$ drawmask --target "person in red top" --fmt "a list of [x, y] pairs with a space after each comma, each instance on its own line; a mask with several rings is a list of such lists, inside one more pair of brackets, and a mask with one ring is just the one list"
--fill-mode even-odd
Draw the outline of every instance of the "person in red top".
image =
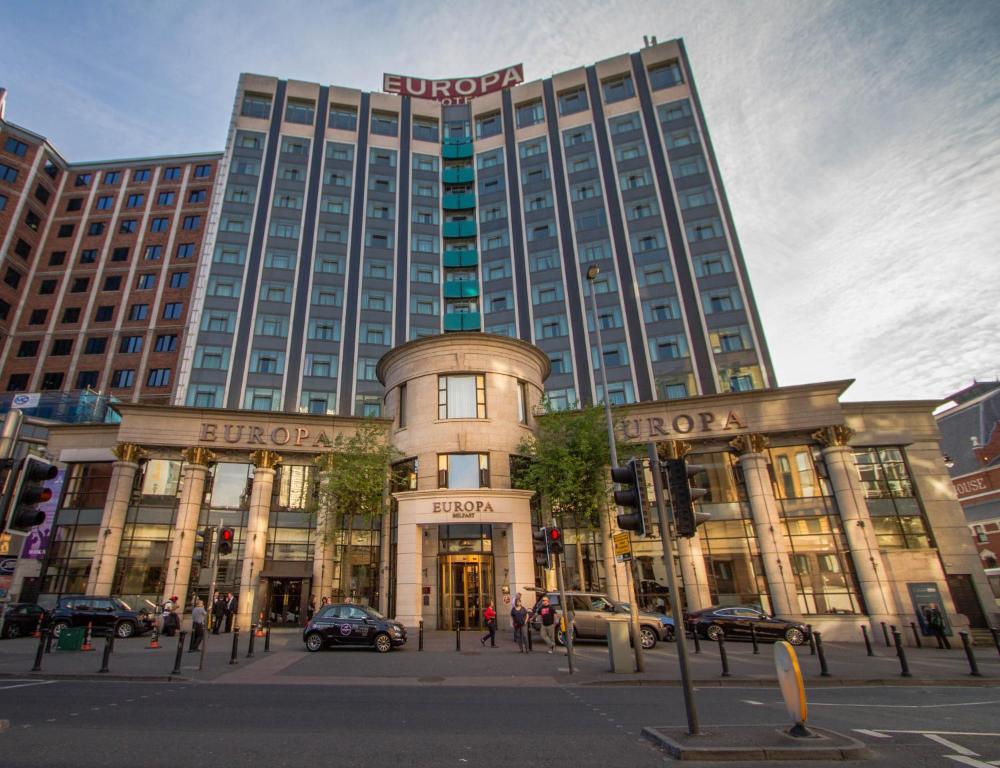
[[497, 625], [497, 615], [495, 610], [493, 601], [490, 600], [484, 612], [484, 618], [486, 622], [487, 632], [481, 639], [481, 643], [484, 647], [488, 638], [492, 647], [496, 648], [495, 640]]

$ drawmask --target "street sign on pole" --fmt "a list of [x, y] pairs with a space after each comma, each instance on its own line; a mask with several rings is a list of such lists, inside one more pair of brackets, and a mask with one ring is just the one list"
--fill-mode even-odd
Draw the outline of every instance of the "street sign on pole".
[[618, 562], [627, 562], [632, 560], [632, 554], [629, 534], [626, 530], [613, 533], [613, 540], [615, 557]]

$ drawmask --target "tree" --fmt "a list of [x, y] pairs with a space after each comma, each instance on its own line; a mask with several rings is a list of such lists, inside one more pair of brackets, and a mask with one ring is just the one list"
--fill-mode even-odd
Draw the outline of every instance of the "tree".
[[529, 465], [514, 480], [515, 487], [536, 491], [541, 496], [543, 507], [564, 516], [569, 515], [579, 525], [598, 528], [605, 503], [609, 480], [607, 469], [610, 457], [604, 413], [602, 407], [591, 407], [578, 410], [553, 412], [541, 417], [536, 437], [523, 440], [518, 450], [530, 459]]

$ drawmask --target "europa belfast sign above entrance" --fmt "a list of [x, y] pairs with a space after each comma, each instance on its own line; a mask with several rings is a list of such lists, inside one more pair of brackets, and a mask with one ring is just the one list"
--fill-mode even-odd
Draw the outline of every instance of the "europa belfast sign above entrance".
[[480, 76], [451, 79], [432, 80], [393, 74], [384, 74], [384, 92], [438, 101], [443, 104], [463, 104], [476, 97], [515, 86], [524, 81], [523, 64], [518, 64]]

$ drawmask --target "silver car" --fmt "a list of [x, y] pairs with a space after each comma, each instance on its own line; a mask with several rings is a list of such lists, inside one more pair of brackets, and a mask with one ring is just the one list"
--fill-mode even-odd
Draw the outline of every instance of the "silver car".
[[[574, 615], [574, 639], [605, 640], [607, 636], [607, 621], [609, 616], [629, 616], [629, 609], [626, 604], [616, 603], [607, 596], [601, 593], [570, 591], [566, 596], [572, 607]], [[665, 615], [639, 610], [639, 617], [641, 644], [644, 649], [652, 649], [658, 641], [668, 642], [674, 640], [674, 630], [671, 619]], [[559, 592], [547, 593], [551, 605], [555, 606], [561, 615], [560, 596]], [[560, 629], [557, 633], [557, 640], [561, 645], [565, 645], [565, 635]], [[532, 627], [537, 630], [539, 622], [536, 616], [532, 621]]]

